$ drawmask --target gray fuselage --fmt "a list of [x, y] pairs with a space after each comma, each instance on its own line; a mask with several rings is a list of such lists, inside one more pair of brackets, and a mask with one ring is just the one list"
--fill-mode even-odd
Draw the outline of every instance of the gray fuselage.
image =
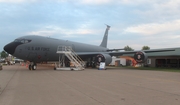
[[88, 53], [96, 52], [107, 52], [107, 48], [102, 47], [98, 46], [81, 43], [65, 40], [57, 39], [46, 37], [30, 35], [31, 36], [26, 36], [18, 38], [20, 40], [30, 40], [30, 42], [21, 44], [17, 46], [14, 52], [13, 56], [15, 56], [21, 59], [22, 59], [35, 62], [50, 61], [58, 61], [59, 57], [59, 54], [56, 53], [57, 51], [58, 46], [71, 46], [72, 48], [77, 54], [80, 53], [83, 55], [86, 55], [86, 59], [88, 57], [92, 54], [90, 54]]

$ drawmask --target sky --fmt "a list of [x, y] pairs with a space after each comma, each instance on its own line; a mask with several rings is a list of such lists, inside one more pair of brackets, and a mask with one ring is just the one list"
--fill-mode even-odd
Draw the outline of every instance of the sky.
[[123, 48], [127, 45], [136, 50], [140, 50], [144, 46], [148, 46], [152, 49], [180, 47], [180, 0], [0, 0], [0, 51], [3, 51], [3, 47], [8, 43], [19, 37], [27, 35], [37, 35], [50, 37], [54, 38], [74, 41], [84, 43], [96, 45], [100, 45], [102, 39], [106, 28], [106, 24], [110, 25], [111, 27], [109, 31], [108, 44], [108, 48]]

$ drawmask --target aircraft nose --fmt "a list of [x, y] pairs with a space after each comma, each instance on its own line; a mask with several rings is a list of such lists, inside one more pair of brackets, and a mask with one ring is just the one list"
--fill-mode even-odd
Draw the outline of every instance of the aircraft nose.
[[10, 43], [4, 46], [4, 50], [10, 54], [13, 55], [17, 46], [16, 47], [16, 43], [15, 45], [12, 41], [12, 43]]

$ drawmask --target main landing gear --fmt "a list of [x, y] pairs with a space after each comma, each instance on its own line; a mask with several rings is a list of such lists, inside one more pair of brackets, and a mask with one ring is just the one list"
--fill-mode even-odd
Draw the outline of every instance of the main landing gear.
[[29, 70], [36, 70], [37, 66], [37, 64], [35, 63], [30, 63], [29, 66]]

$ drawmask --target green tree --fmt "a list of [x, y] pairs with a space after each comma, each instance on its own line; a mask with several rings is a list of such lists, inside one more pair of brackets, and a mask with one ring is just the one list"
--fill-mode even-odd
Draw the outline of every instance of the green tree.
[[134, 51], [134, 49], [130, 47], [128, 45], [124, 47], [124, 50], [127, 51]]
[[148, 46], [144, 46], [143, 45], [142, 50], [150, 50], [150, 47]]
[[8, 53], [7, 53], [4, 51], [2, 51], [1, 54], [1, 58], [5, 58], [8, 57]]

